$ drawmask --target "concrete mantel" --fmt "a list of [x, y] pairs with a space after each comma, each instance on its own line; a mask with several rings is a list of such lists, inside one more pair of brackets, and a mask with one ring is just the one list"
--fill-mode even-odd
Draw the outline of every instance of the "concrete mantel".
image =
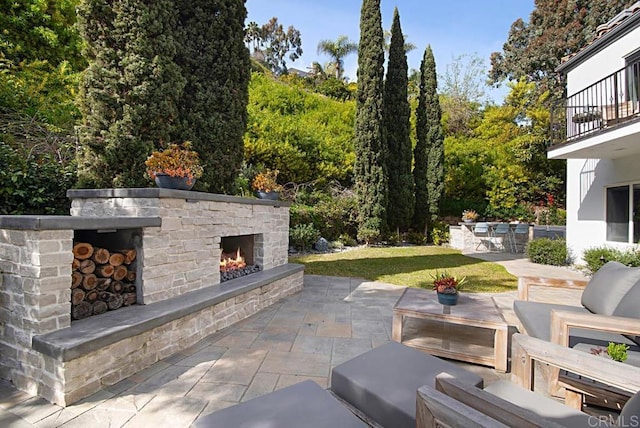
[[289, 207], [292, 203], [285, 201], [278, 201], [249, 198], [194, 191], [177, 190], [158, 188], [112, 188], [110, 189], [79, 189], [67, 191], [67, 197], [73, 200], [78, 199], [125, 198], [167, 198], [184, 199], [190, 202], [207, 201], [244, 204], [247, 205], [265, 205], [277, 207]]
[[93, 217], [30, 215], [2, 215], [0, 218], [0, 229], [35, 230], [89, 230], [112, 229], [126, 229], [148, 227], [162, 227], [162, 221], [160, 217], [127, 217], [99, 216]]

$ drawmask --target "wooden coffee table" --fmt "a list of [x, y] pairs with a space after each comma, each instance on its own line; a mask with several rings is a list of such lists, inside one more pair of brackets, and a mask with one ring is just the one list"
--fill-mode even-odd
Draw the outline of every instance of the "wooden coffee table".
[[438, 303], [435, 291], [412, 288], [407, 288], [393, 308], [392, 340], [426, 351], [430, 354], [447, 358], [490, 366], [501, 372], [507, 372], [508, 333], [510, 328], [491, 297], [461, 292], [457, 305], [448, 306]]

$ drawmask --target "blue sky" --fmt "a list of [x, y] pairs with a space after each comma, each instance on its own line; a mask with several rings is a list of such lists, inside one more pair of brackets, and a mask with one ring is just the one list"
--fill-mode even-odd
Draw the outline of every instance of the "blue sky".
[[[463, 54], [476, 54], [483, 59], [487, 70], [490, 65], [490, 53], [500, 51], [507, 38], [511, 24], [519, 17], [527, 21], [534, 6], [534, 0], [399, 0], [391, 1], [381, 0], [383, 28], [389, 30], [392, 22], [394, 6], [398, 6], [403, 32], [409, 41], [418, 47], [408, 54], [409, 68], [418, 68], [426, 45], [430, 44], [434, 52], [438, 73], [443, 73], [453, 58]], [[355, 42], [359, 42], [359, 18], [362, 1], [356, 0], [246, 0], [248, 17], [246, 22], [254, 21], [261, 25], [274, 16], [286, 27], [292, 25], [301, 32], [304, 53], [303, 57], [287, 66], [305, 70], [314, 60], [324, 65], [330, 58], [316, 53], [319, 40], [328, 39], [334, 40], [341, 35], [346, 35]], [[345, 75], [355, 80], [358, 57], [354, 54], [345, 59]], [[499, 103], [506, 93], [505, 87], [487, 94]]]

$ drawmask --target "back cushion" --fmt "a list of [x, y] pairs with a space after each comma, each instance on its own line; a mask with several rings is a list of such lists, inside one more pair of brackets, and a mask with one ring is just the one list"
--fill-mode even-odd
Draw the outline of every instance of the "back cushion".
[[615, 310], [620, 304], [623, 298], [640, 279], [640, 268], [630, 268], [618, 262], [611, 261], [607, 263], [603, 266], [595, 273], [583, 292], [581, 302], [583, 306], [593, 313], [605, 315], [613, 315]]
[[640, 392], [637, 392], [624, 406], [617, 421], [616, 426], [627, 427], [634, 426], [638, 426], [640, 421]]

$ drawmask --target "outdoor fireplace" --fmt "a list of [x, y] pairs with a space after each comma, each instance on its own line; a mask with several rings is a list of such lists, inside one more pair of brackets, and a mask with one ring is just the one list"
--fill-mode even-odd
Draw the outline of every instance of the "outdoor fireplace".
[[252, 274], [261, 271], [262, 267], [258, 260], [258, 250], [256, 243], [255, 235], [242, 235], [238, 236], [221, 237], [220, 279], [220, 283], [233, 279]]

